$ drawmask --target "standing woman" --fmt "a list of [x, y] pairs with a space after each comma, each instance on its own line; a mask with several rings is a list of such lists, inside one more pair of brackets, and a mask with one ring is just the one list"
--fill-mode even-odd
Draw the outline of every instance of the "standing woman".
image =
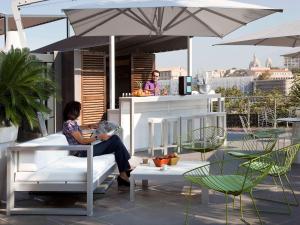
[[[76, 121], [80, 115], [81, 108], [81, 104], [76, 101], [72, 101], [67, 103], [64, 109], [63, 116], [64, 121], [63, 126], [63, 133], [66, 137], [69, 144], [72, 145], [83, 145], [90, 144], [98, 139], [102, 141], [94, 146], [94, 150], [93, 155], [96, 156], [107, 154], [114, 153], [116, 162], [119, 170], [120, 174], [117, 179], [119, 186], [130, 186], [128, 175], [130, 171], [130, 165], [128, 161], [131, 158], [126, 148], [118, 136], [114, 135], [110, 136], [106, 134], [100, 134], [95, 137], [87, 138], [83, 137], [81, 128], [79, 126]], [[79, 151], [75, 153], [75, 156], [82, 157], [87, 157], [87, 151]]]

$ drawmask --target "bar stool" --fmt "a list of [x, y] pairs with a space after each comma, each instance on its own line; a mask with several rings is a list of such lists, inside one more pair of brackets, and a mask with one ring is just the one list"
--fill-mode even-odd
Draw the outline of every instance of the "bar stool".
[[[180, 117], [176, 117], [176, 116], [174, 117], [165, 117], [164, 120], [164, 134], [165, 132], [164, 141], [164, 147], [166, 148], [166, 152], [169, 147], [177, 148], [177, 152], [180, 153]], [[171, 140], [171, 130], [173, 130], [172, 136], [173, 136]], [[169, 135], [170, 133], [170, 137]], [[171, 141], [172, 139], [172, 143]]]
[[[149, 139], [148, 154], [152, 156], [154, 156], [154, 151], [157, 150], [162, 150], [164, 154], [167, 154], [166, 150], [164, 146], [165, 140], [164, 135], [165, 137], [165, 134], [164, 129], [165, 131], [164, 122], [164, 118], [152, 117], [154, 118], [148, 118], [149, 135]], [[154, 132], [155, 124], [159, 124], [160, 125], [161, 133], [161, 142], [160, 146], [155, 146], [155, 136]]]
[[[155, 156], [154, 155], [154, 151], [157, 150], [162, 150], [165, 155], [168, 153], [168, 148], [171, 147], [176, 147], [179, 153], [179, 146], [178, 135], [180, 132], [180, 118], [178, 117], [156, 117], [154, 118], [148, 118], [149, 132], [149, 144], [148, 151], [149, 155]], [[161, 133], [161, 145], [159, 146], [154, 146], [155, 138], [154, 130], [155, 124], [159, 124], [160, 125]], [[171, 144], [170, 142], [171, 138], [169, 138], [170, 128], [173, 124], [173, 139]]]
[[[202, 128], [206, 126], [206, 116], [201, 115], [200, 114], [198, 115], [180, 116], [180, 146], [185, 143], [190, 143], [192, 140], [192, 132], [197, 128]], [[182, 129], [183, 131], [183, 122], [186, 121], [186, 140], [183, 138], [185, 138]], [[196, 123], [195, 120], [199, 120], [199, 123]]]
[[[192, 116], [181, 116], [180, 119], [180, 142], [184, 141], [183, 136], [183, 131], [182, 133], [183, 126], [183, 122], [185, 121], [187, 122], [186, 131], [187, 131], [186, 138], [186, 142], [190, 142], [192, 141], [192, 137], [191, 136], [192, 130], [194, 130], [194, 125], [193, 121], [195, 116], [194, 115]], [[180, 145], [182, 144], [181, 142]]]

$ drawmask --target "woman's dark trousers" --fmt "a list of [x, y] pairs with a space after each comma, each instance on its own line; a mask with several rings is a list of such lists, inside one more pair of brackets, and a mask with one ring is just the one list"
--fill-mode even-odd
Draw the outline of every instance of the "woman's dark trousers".
[[[115, 158], [119, 171], [120, 172], [124, 172], [130, 169], [130, 165], [128, 161], [130, 158], [130, 156], [127, 149], [126, 148], [123, 143], [117, 135], [113, 135], [107, 140], [95, 145], [93, 151], [93, 155], [96, 156], [113, 153], [115, 154]], [[85, 154], [81, 154], [81, 156], [86, 157], [86, 151]]]

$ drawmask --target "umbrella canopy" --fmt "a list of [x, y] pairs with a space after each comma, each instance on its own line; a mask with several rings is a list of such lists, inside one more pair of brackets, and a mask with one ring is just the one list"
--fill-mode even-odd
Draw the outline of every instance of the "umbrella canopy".
[[286, 55], [280, 55], [284, 57], [295, 58], [299, 58], [300, 56], [300, 51], [297, 51], [297, 52], [285, 54]]
[[218, 45], [252, 45], [271, 46], [292, 47], [296, 47], [300, 46], [300, 21], [295, 21], [293, 22], [287, 23], [274, 27], [270, 29], [266, 29], [260, 32], [253, 34], [248, 35], [235, 40], [228, 41], [217, 44]]
[[[55, 15], [22, 15], [22, 23], [24, 28], [29, 28], [48, 23], [67, 18], [65, 16]], [[15, 31], [17, 30], [15, 21], [13, 16], [11, 15], [7, 15], [8, 21], [8, 31]], [[3, 35], [5, 32], [5, 16], [4, 14], [0, 14], [0, 35]]]
[[184, 36], [222, 37], [248, 23], [276, 12], [281, 12], [282, 10], [255, 5], [223, 0], [156, 0], [132, 1], [116, 0], [114, 1], [103, 1], [96, 4], [81, 6], [76, 8], [63, 10], [68, 17], [76, 35], [88, 36], [133, 35], [161, 35]]
[[[129, 54], [133, 52], [146, 53], [154, 53], [184, 49], [188, 48], [187, 47], [186, 37], [172, 36], [120, 36], [116, 38], [116, 56]], [[109, 53], [109, 37], [98, 37], [100, 36], [94, 37], [72, 36], [72, 37], [56, 42], [33, 51], [35, 53], [43, 53], [57, 51], [72, 51], [75, 49], [93, 48], [99, 51]]]

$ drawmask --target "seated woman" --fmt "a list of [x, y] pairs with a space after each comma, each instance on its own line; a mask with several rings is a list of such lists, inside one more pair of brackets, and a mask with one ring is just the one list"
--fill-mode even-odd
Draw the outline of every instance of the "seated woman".
[[[126, 148], [118, 136], [116, 135], [109, 136], [109, 135], [103, 133], [98, 135], [94, 137], [88, 138], [83, 137], [81, 128], [79, 126], [76, 121], [80, 114], [81, 106], [80, 102], [73, 101], [68, 103], [67, 103], [64, 109], [63, 116], [64, 121], [63, 126], [63, 133], [66, 137], [70, 145], [81, 145], [90, 144], [98, 139], [102, 141], [94, 146], [94, 156], [97, 156], [105, 154], [114, 153], [116, 162], [120, 173], [117, 180], [119, 186], [130, 186], [129, 179], [130, 165], [128, 161], [131, 158]], [[87, 157], [87, 151], [79, 151], [75, 153], [75, 156], [82, 157]]]

